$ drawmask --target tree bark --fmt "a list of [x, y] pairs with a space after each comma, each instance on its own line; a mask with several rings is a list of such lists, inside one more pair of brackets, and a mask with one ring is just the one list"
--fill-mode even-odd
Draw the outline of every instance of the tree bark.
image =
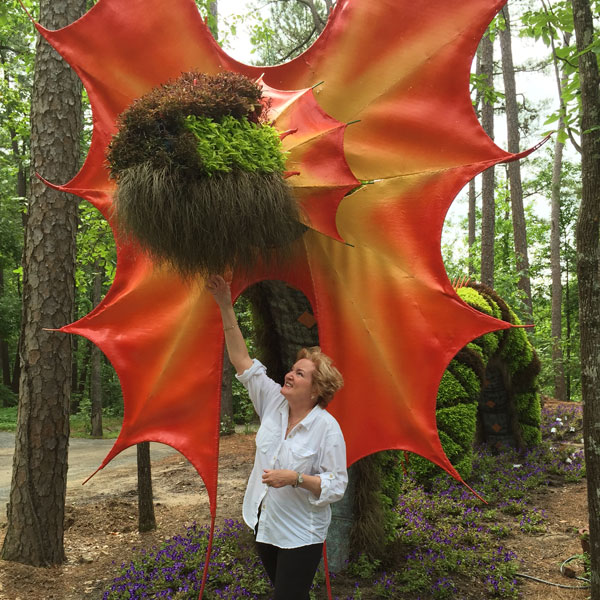
[[19, 394], [20, 390], [21, 361], [20, 359], [22, 343], [23, 331], [23, 326], [21, 326], [17, 347], [13, 364], [12, 380], [11, 385], [11, 389], [15, 394]]
[[468, 273], [469, 277], [475, 276], [475, 253], [476, 231], [476, 185], [474, 179], [469, 182], [468, 195]]
[[[518, 287], [522, 292], [528, 314], [525, 320], [531, 324], [533, 313], [527, 242], [526, 226], [523, 202], [523, 196], [520, 161], [511, 161], [508, 165], [513, 231], [514, 246], [517, 268], [519, 275]], [[512, 45], [509, 10], [506, 4], [502, 10], [505, 26], [500, 32], [500, 39], [506, 110], [508, 146], [508, 151], [515, 154], [519, 152], [520, 141], [519, 126], [519, 113], [516, 92], [515, 74], [512, 53]]]
[[[495, 180], [495, 170], [493, 166], [482, 173], [482, 211], [481, 234], [481, 282], [493, 288], [494, 280], [494, 252], [495, 230], [495, 200], [494, 196]], [[488, 34], [482, 40], [480, 50], [481, 71], [482, 75], [486, 75], [488, 87], [493, 88], [493, 42]], [[482, 97], [481, 122], [482, 126], [490, 138], [494, 139], [494, 105]]]
[[[73, 309], [73, 286], [77, 200], [72, 196], [52, 190], [34, 178], [31, 186], [24, 252], [22, 375], [11, 490], [8, 508], [8, 525], [1, 555], [3, 559], [39, 566], [64, 562], [63, 526], [66, 485], [71, 364], [71, 344], [69, 336], [43, 329], [59, 327], [71, 321]], [[69, 67], [46, 42], [38, 37], [32, 103], [32, 122], [31, 153], [32, 169], [51, 181], [63, 182], [71, 179], [78, 170], [81, 126], [81, 84]], [[85, 10], [85, 0], [40, 0], [40, 23], [48, 29], [59, 29], [79, 18]]]
[[214, 38], [218, 41], [219, 37], [218, 26], [218, 0], [212, 0], [209, 5], [209, 11], [212, 18], [209, 22], [209, 29]]
[[560, 133], [564, 128], [564, 122], [561, 116], [559, 123], [559, 133], [556, 138], [555, 144], [552, 177], [551, 204], [551, 231], [550, 235], [551, 257], [551, 326], [552, 348], [552, 360], [554, 375], [554, 397], [560, 401], [567, 401], [562, 342], [562, 273], [560, 251], [561, 234], [560, 223], [561, 178], [564, 143], [560, 141]]
[[[10, 388], [11, 384], [11, 374], [8, 342], [4, 339], [0, 339], [0, 360], [2, 371], [2, 381], [4, 385]], [[0, 297], [4, 296], [4, 270], [0, 267]]]
[[233, 411], [232, 382], [232, 367], [227, 355], [226, 348], [224, 348], [223, 364], [222, 371], [221, 396], [220, 418], [222, 424], [227, 424], [228, 427], [223, 427], [221, 428], [222, 432], [228, 433], [233, 432], [228, 428], [233, 425]]
[[[102, 419], [102, 355], [101, 351], [96, 345], [92, 345], [91, 352], [90, 379], [91, 419], [91, 436], [102, 438], [103, 434]], [[97, 258], [94, 265], [94, 272], [92, 290], [92, 303], [94, 307], [98, 305], [102, 298], [102, 266]]]
[[138, 528], [140, 532], [146, 532], [156, 529], [156, 523], [154, 510], [151, 474], [150, 447], [149, 442], [142, 442], [137, 444], [138, 491]]
[[589, 49], [594, 37], [594, 24], [589, 0], [572, 0], [575, 33], [578, 53], [581, 100], [582, 195], [577, 224], [577, 263], [579, 303], [581, 382], [583, 405], [583, 421], [588, 497], [591, 567], [591, 600], [600, 600], [600, 341], [600, 111], [600, 77], [596, 55]]

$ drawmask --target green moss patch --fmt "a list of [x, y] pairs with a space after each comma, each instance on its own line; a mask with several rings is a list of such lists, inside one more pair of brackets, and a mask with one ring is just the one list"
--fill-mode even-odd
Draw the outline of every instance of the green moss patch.
[[286, 156], [282, 151], [278, 132], [267, 123], [268, 102], [263, 98], [261, 86], [240, 74], [226, 73], [211, 76], [191, 71], [156, 88], [134, 102], [118, 119], [119, 130], [109, 146], [107, 156], [109, 169], [118, 186], [114, 199], [114, 217], [121, 235], [134, 240], [158, 263], [165, 263], [185, 277], [205, 276], [229, 270], [248, 272], [260, 261], [267, 263], [285, 260], [292, 242], [306, 230], [296, 201], [284, 177]]

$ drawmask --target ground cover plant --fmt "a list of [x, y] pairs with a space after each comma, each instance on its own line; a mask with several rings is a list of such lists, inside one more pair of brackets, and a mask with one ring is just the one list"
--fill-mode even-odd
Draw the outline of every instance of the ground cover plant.
[[[481, 446], [475, 449], [473, 471], [468, 483], [486, 499], [487, 504], [482, 503], [465, 488], [444, 474], [432, 479], [426, 487], [405, 476], [395, 512], [395, 534], [382, 560], [374, 560], [365, 555], [354, 557], [343, 574], [332, 575], [333, 596], [339, 600], [389, 598], [432, 600], [446, 599], [519, 598], [519, 557], [506, 548], [506, 540], [515, 532], [535, 533], [544, 531], [546, 515], [534, 505], [535, 491], [553, 481], [580, 481], [585, 475], [583, 451], [575, 446], [581, 439], [581, 407], [561, 405], [545, 408], [542, 413], [543, 444], [521, 453], [507, 447], [500, 453]], [[119, 574], [104, 594], [104, 600], [131, 598], [169, 598], [181, 600], [197, 598], [208, 534], [208, 528], [194, 526], [168, 540], [159, 548], [134, 550], [131, 562], [118, 568]], [[248, 528], [236, 521], [226, 520], [216, 534], [205, 598], [212, 599], [254, 598], [260, 600], [268, 598], [270, 587], [254, 552]], [[316, 580], [312, 594], [315, 599], [326, 598], [322, 573]]]

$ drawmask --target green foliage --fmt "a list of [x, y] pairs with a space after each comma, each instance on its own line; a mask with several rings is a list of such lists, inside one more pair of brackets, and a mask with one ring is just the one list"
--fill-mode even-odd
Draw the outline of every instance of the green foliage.
[[381, 560], [372, 558], [362, 552], [354, 559], [350, 562], [348, 569], [348, 574], [355, 577], [364, 578], [372, 577], [374, 573], [378, 570], [381, 564]]
[[186, 126], [186, 117], [205, 117], [219, 123], [226, 115], [238, 119], [245, 118], [252, 122], [259, 122], [263, 112], [262, 89], [248, 78], [238, 74], [226, 72], [212, 76], [197, 72], [183, 73], [179, 78], [160, 85], [132, 103], [119, 118], [118, 125], [119, 129], [109, 146], [107, 157], [111, 173], [119, 182], [121, 174], [133, 167], [150, 163], [153, 169], [172, 168], [183, 169], [191, 179], [203, 175], [196, 150], [197, 140]]
[[469, 404], [459, 404], [455, 406], [447, 408], [438, 408], [436, 412], [437, 423], [440, 430], [451, 434], [454, 442], [461, 446], [463, 450], [471, 448], [473, 444], [474, 434], [476, 424], [477, 406], [474, 402]]
[[534, 446], [540, 444], [542, 439], [540, 430], [539, 425], [530, 425], [525, 422], [520, 423], [521, 433], [524, 443], [530, 446]]
[[[20, 328], [21, 276], [20, 266], [23, 240], [22, 220], [28, 183], [30, 126], [29, 119], [29, 107], [32, 86], [34, 55], [33, 51], [34, 31], [25, 12], [16, 0], [7, 0], [0, 3], [0, 107], [0, 339], [7, 343], [9, 367], [12, 371], [17, 355], [17, 345]], [[26, 0], [25, 5], [32, 8], [32, 0]]]
[[278, 135], [271, 127], [262, 124], [263, 115], [262, 88], [242, 75], [226, 72], [211, 76], [192, 71], [155, 88], [134, 102], [119, 118], [119, 131], [109, 146], [108, 163], [118, 186], [114, 199], [115, 218], [122, 235], [134, 238], [157, 263], [165, 263], [188, 279], [228, 271], [247, 272], [261, 259], [266, 263], [284, 259], [289, 253], [289, 244], [304, 233], [298, 205], [282, 175], [285, 161]]
[[[74, 415], [70, 415], [70, 436], [74, 438], [82, 438], [87, 439], [91, 438], [91, 432], [90, 411], [91, 405], [88, 401], [82, 402], [82, 411]], [[102, 423], [103, 435], [103, 439], [113, 439], [117, 438], [121, 428], [122, 422], [122, 418], [103, 411]]]
[[[481, 381], [471, 367], [457, 360], [452, 360], [445, 374], [449, 371], [453, 373], [455, 377], [459, 378], [467, 397], [471, 398], [479, 396], [481, 389]], [[444, 406], [440, 401], [439, 392], [438, 394], [438, 406]]]
[[488, 302], [474, 289], [468, 286], [464, 286], [457, 289], [457, 293], [463, 301], [479, 311], [491, 316], [494, 316], [492, 308]]
[[[16, 394], [9, 388], [0, 382], [0, 407], [7, 409], [14, 409], [14, 416], [16, 419], [16, 409], [18, 402], [18, 398]], [[11, 422], [13, 411], [11, 410], [4, 414], [2, 418], [2, 423], [5, 423], [4, 419], [6, 419], [6, 423]], [[0, 425], [0, 430], [2, 429], [2, 425]]]
[[283, 172], [285, 168], [285, 155], [282, 151], [279, 135], [273, 127], [249, 122], [246, 118], [238, 119], [226, 115], [218, 122], [206, 117], [187, 116], [184, 125], [195, 135], [197, 142], [196, 150], [199, 156], [202, 170], [209, 176], [216, 172], [228, 173], [235, 170], [264, 173]]
[[[16, 405], [16, 396], [0, 383], [0, 431], [12, 432], [16, 432], [18, 408]], [[90, 406], [89, 401], [84, 404], [82, 412], [70, 416], [70, 436], [76, 438], [89, 438], [91, 428], [90, 424], [89, 411]], [[122, 421], [122, 417], [113, 415], [110, 410], [103, 412], [103, 431], [105, 439], [113, 439], [117, 437], [121, 427]], [[14, 402], [14, 405], [7, 407], [2, 407], [1, 403], [4, 394], [10, 395], [10, 399]]]
[[[561, 100], [560, 107], [550, 115], [544, 125], [554, 125], [561, 117], [574, 137], [578, 134], [578, 126], [580, 115], [580, 85], [578, 67], [578, 53], [575, 41], [572, 8], [571, 2], [567, 0], [559, 0], [552, 3], [550, 8], [544, 5], [526, 10], [521, 18], [522, 27], [521, 35], [543, 41], [546, 46], [556, 68], [560, 70], [561, 81]], [[593, 52], [600, 55], [600, 35], [597, 26], [594, 35], [584, 52]], [[591, 0], [590, 7], [594, 15], [600, 14], [600, 2], [596, 0]], [[562, 130], [560, 134], [561, 141], [566, 142], [570, 137]]]
[[467, 399], [469, 396], [464, 388], [449, 370], [446, 370], [443, 375], [439, 387], [437, 399], [437, 405], [438, 409], [453, 406], [459, 401]]
[[524, 330], [520, 328], [511, 328], [506, 333], [505, 342], [501, 350], [500, 354], [506, 361], [511, 373], [514, 374], [528, 365], [533, 358], [533, 349]]
[[397, 499], [401, 491], [404, 479], [400, 465], [403, 453], [393, 450], [380, 452], [376, 454], [377, 466], [380, 481], [379, 500], [382, 504], [383, 510], [383, 530], [385, 542], [393, 540], [398, 523], [397, 515], [395, 509]]
[[310, 7], [307, 3], [299, 2], [277, 2], [270, 5], [267, 11], [261, 11], [262, 6], [257, 3], [253, 4], [255, 10], [250, 13], [248, 20], [253, 48], [252, 53], [257, 55], [257, 64], [272, 65], [287, 61], [305, 51], [315, 40], [327, 21], [327, 4], [322, 0], [315, 0]]

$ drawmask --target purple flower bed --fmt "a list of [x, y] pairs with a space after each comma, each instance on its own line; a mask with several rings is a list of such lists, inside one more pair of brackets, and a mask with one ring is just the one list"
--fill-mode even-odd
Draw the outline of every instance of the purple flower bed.
[[[197, 599], [200, 588], [209, 532], [209, 528], [192, 525], [186, 529], [185, 534], [172, 537], [160, 547], [149, 551], [141, 550], [130, 563], [121, 565], [121, 575], [114, 579], [112, 586], [104, 593], [103, 600], [115, 600], [157, 598], [184, 600]], [[269, 588], [262, 566], [252, 547], [252, 541], [246, 526], [237, 521], [227, 519], [221, 528], [215, 528], [215, 532], [205, 599], [220, 599], [257, 598]]]
[[[531, 503], [531, 491], [558, 478], [562, 481], [579, 481], [585, 474], [583, 451], [568, 446], [564, 441], [581, 439], [581, 406], [561, 406], [543, 411], [543, 427], [544, 443], [523, 453], [507, 448], [500, 452], [481, 447], [475, 450], [473, 475], [468, 482], [489, 504], [484, 504], [460, 484], [445, 474], [437, 476], [426, 489], [406, 477], [395, 512], [395, 539], [388, 545], [388, 556], [381, 561], [362, 556], [350, 564], [347, 574], [332, 576], [334, 599], [341, 600], [410, 598], [416, 600], [519, 598], [520, 594], [515, 575], [519, 566], [518, 557], [504, 546], [502, 540], [516, 532], [535, 534], [545, 531], [546, 514]], [[195, 600], [198, 594], [208, 537], [208, 528], [194, 525], [156, 549], [137, 551], [131, 563], [121, 565], [120, 574], [103, 596], [103, 600], [162, 598], [177, 600]], [[205, 599], [267, 599], [270, 586], [254, 550], [249, 530], [239, 522], [225, 519], [223, 526], [216, 530]], [[314, 598], [326, 598], [322, 575], [317, 577], [313, 592]], [[348, 591], [336, 596], [336, 588]]]
[[542, 409], [541, 431], [543, 439], [552, 442], [564, 441], [577, 442], [582, 442], [582, 430], [583, 408], [581, 404], [577, 403], [566, 404], [548, 405]]

